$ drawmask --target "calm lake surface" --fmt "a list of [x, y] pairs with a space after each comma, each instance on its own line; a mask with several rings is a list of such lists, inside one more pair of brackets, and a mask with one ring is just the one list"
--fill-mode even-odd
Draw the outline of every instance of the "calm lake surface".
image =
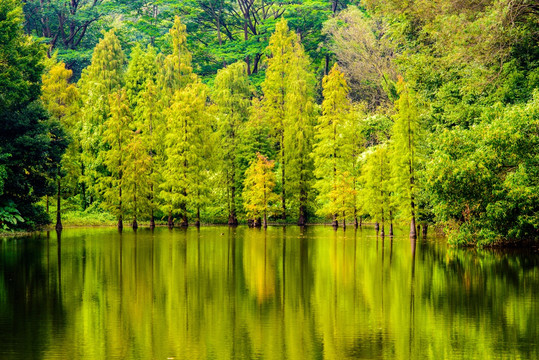
[[535, 249], [519, 253], [450, 249], [443, 239], [418, 240], [414, 246], [406, 236], [380, 239], [371, 228], [339, 230], [321, 226], [302, 229], [295, 227], [270, 227], [267, 231], [247, 228], [209, 227], [170, 230], [166, 228], [126, 230], [121, 235], [114, 228], [65, 229], [59, 239], [55, 231], [31, 237], [0, 239], [0, 359], [328, 359], [373, 358], [399, 359], [416, 358], [539, 358], [539, 256]]

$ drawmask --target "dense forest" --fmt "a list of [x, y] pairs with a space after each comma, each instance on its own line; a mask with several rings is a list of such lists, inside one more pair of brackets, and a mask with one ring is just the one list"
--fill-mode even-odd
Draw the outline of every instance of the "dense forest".
[[135, 228], [142, 222], [176, 225], [247, 222], [254, 226], [267, 226], [268, 222], [305, 224], [330, 221], [335, 226], [359, 226], [363, 220], [374, 223], [381, 235], [393, 235], [393, 224], [409, 224], [411, 238], [433, 225], [447, 233], [451, 243], [484, 245], [535, 240], [539, 235], [539, 7], [534, 0], [309, 0], [305, 1], [221, 0], [47, 0], [33, 1], [1, 0], [0, 5], [0, 227], [7, 229], [33, 228], [50, 222], [55, 215], [57, 229], [62, 227], [62, 216], [70, 212], [82, 217], [92, 213], [114, 217], [120, 229], [126, 223]]

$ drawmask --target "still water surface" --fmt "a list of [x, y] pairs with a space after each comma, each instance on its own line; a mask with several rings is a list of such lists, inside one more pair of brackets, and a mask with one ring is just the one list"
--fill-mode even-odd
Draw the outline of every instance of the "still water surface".
[[187, 229], [125, 230], [121, 235], [114, 229], [66, 229], [59, 239], [55, 231], [27, 238], [0, 239], [0, 359], [334, 359], [371, 358], [401, 359], [416, 358], [539, 358], [539, 257], [535, 251], [503, 253], [448, 248], [443, 240], [430, 239], [413, 244], [405, 236], [382, 240], [370, 228], [333, 231], [331, 227], [312, 227], [302, 230], [296, 227], [259, 229], [216, 227]]

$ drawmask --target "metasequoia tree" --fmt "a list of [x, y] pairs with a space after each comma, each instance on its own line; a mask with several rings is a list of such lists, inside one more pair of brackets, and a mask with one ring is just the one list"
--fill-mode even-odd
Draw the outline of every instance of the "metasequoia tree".
[[313, 154], [315, 165], [315, 174], [317, 178], [315, 185], [319, 192], [318, 201], [320, 205], [319, 214], [325, 216], [332, 216], [332, 223], [334, 227], [338, 226], [338, 207], [337, 198], [335, 197], [338, 179], [338, 174], [344, 166], [343, 163], [343, 132], [350, 116], [350, 103], [348, 97], [348, 88], [344, 75], [340, 70], [336, 63], [329, 74], [323, 78], [323, 93], [324, 99], [322, 105], [322, 116], [319, 117], [316, 129], [314, 150]]
[[238, 156], [239, 149], [240, 133], [249, 116], [249, 110], [251, 103], [250, 99], [253, 93], [253, 89], [248, 78], [247, 71], [247, 65], [243, 62], [237, 62], [219, 71], [215, 79], [213, 95], [213, 99], [217, 106], [218, 127], [221, 155], [221, 172], [225, 179], [225, 185], [227, 190], [228, 212], [228, 225], [238, 225], [237, 215], [237, 211], [238, 193], [237, 195], [238, 182], [241, 176], [241, 172]]
[[[48, 72], [43, 75], [42, 80], [42, 88], [41, 101], [51, 117], [60, 123], [72, 138], [76, 138], [75, 130], [77, 121], [76, 116], [79, 109], [78, 104], [79, 94], [75, 84], [68, 83], [72, 75], [72, 71], [65, 68], [64, 62], [60, 62], [51, 66]], [[57, 201], [56, 230], [62, 230], [61, 215], [61, 181], [62, 175], [61, 168], [69, 169], [78, 159], [80, 154], [78, 150], [78, 141], [72, 141], [62, 159], [62, 164], [56, 164]]]
[[263, 221], [263, 226], [267, 228], [267, 217], [273, 213], [272, 209], [274, 205], [278, 200], [278, 195], [273, 192], [275, 186], [274, 161], [268, 159], [261, 154], [257, 154], [257, 159], [254, 160], [246, 173], [243, 196], [244, 200], [244, 204], [248, 218], [256, 220], [262, 217]]
[[416, 175], [418, 167], [420, 164], [418, 153], [418, 146], [420, 139], [420, 130], [419, 113], [416, 106], [416, 101], [414, 95], [408, 87], [401, 77], [398, 82], [399, 98], [395, 103], [395, 107], [397, 112], [394, 117], [394, 124], [392, 130], [392, 142], [393, 176], [395, 180], [395, 190], [402, 216], [410, 218], [410, 238], [416, 238], [416, 216], [417, 212], [416, 205], [417, 192]]
[[179, 214], [181, 218], [180, 225], [184, 227], [188, 226], [188, 218], [187, 209], [189, 202], [194, 203], [197, 214], [196, 222], [200, 223], [200, 207], [203, 203], [203, 197], [206, 190], [206, 164], [207, 155], [205, 150], [208, 138], [207, 87], [197, 80], [176, 92], [168, 111], [167, 132], [165, 139], [166, 155], [165, 167], [162, 171], [163, 180], [160, 195], [165, 202], [164, 210], [171, 214]]
[[90, 203], [99, 193], [96, 188], [98, 179], [105, 175], [103, 161], [103, 138], [104, 124], [110, 115], [109, 95], [122, 88], [125, 58], [118, 39], [112, 30], [104, 34], [104, 38], [100, 40], [93, 52], [91, 65], [84, 70], [78, 84], [80, 89], [82, 105], [81, 112], [82, 121], [80, 134], [82, 150], [82, 177], [83, 187], [82, 192], [84, 209], [87, 204], [86, 189], [90, 192]]
[[[361, 170], [362, 194], [361, 198], [363, 204], [362, 209], [367, 214], [376, 222], [376, 229], [381, 231], [381, 235], [385, 236], [385, 220], [391, 219], [392, 215], [391, 197], [390, 199], [392, 183], [390, 162], [388, 145], [385, 143], [369, 148], [365, 154], [364, 162]], [[389, 234], [392, 235], [392, 227]]]
[[[273, 129], [272, 133], [278, 153], [278, 160], [280, 173], [281, 213], [283, 219], [287, 218], [287, 203], [290, 197], [288, 191], [297, 199], [299, 218], [298, 223], [304, 225], [306, 220], [307, 195], [310, 185], [309, 171], [311, 167], [309, 155], [311, 148], [310, 136], [312, 128], [314, 82], [308, 68], [309, 62], [296, 34], [289, 30], [286, 20], [282, 19], [277, 23], [275, 32], [270, 39], [268, 50], [271, 54], [262, 88], [264, 95], [262, 102], [262, 108]], [[290, 166], [291, 159], [296, 166]], [[287, 183], [290, 178], [292, 184]]]
[[100, 185], [106, 207], [117, 216], [119, 229], [123, 229], [123, 221], [125, 213], [124, 199], [125, 199], [124, 189], [126, 160], [128, 155], [127, 146], [131, 140], [133, 133], [129, 128], [133, 121], [133, 117], [129, 107], [126, 93], [123, 89], [109, 95], [110, 115], [104, 125], [103, 139], [109, 149], [103, 152], [104, 162], [109, 175], [100, 178]]

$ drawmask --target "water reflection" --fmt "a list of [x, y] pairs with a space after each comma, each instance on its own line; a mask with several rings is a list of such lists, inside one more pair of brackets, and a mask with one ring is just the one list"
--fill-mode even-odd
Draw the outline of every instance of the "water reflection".
[[374, 229], [352, 229], [335, 231], [328, 227], [250, 229], [221, 227], [203, 227], [199, 229], [143, 229], [118, 232], [114, 229], [71, 229], [43, 234], [37, 237], [0, 240], [0, 358], [87, 359], [122, 358], [160, 359], [173, 358], [261, 358], [266, 359], [339, 358], [442, 358], [537, 357], [539, 261], [536, 253], [500, 253], [485, 251], [450, 249], [435, 239], [412, 241], [407, 237], [377, 237]]

